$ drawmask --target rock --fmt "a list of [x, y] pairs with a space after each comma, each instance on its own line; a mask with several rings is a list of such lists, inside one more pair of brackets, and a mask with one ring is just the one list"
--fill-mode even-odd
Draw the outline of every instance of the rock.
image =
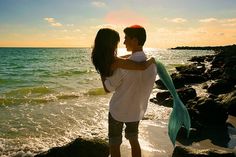
[[222, 77], [223, 73], [223, 69], [221, 68], [212, 68], [208, 70], [207, 70], [205, 74], [205, 76], [209, 77], [208, 78], [208, 79], [215, 80]]
[[236, 45], [231, 45], [233, 46], [226, 46], [222, 48], [221, 49], [215, 57], [212, 62], [212, 66], [215, 67], [221, 67], [226, 63], [228, 59], [236, 56], [235, 54], [236, 50]]
[[[163, 92], [158, 92], [156, 95], [155, 100], [152, 100], [152, 102], [156, 102], [157, 104], [162, 105], [168, 107], [172, 107], [173, 103], [173, 100], [169, 91], [161, 91]], [[183, 102], [184, 103], [188, 102], [187, 101], [196, 97], [196, 93], [195, 89], [191, 88], [181, 88], [176, 90], [180, 98]]]
[[216, 95], [227, 93], [233, 91], [234, 87], [234, 86], [233, 82], [232, 82], [228, 80], [222, 79], [218, 79], [218, 80], [210, 85], [207, 90], [208, 92]]
[[214, 100], [215, 99], [209, 98], [203, 98], [205, 97], [198, 99], [197, 105], [193, 108], [197, 109], [199, 118], [197, 118], [201, 124], [208, 125], [225, 125], [227, 118], [227, 110], [219, 103]]
[[[183, 88], [184, 86], [184, 82], [181, 80], [180, 82], [178, 79], [172, 78], [174, 85], [176, 89]], [[160, 79], [155, 81], [156, 86], [158, 89], [167, 90], [167, 89], [161, 80]]]
[[205, 61], [210, 62], [212, 62], [213, 58], [214, 60], [215, 55], [206, 55]]
[[206, 57], [204, 56], [194, 56], [189, 60], [188, 61], [201, 63], [202, 61], [203, 63]]
[[195, 63], [188, 65], [184, 65], [176, 67], [176, 70], [181, 74], [194, 74], [199, 75], [203, 73], [204, 73], [204, 72], [206, 69], [204, 64], [196, 64]]
[[105, 140], [97, 139], [90, 139], [92, 140], [87, 139], [77, 138], [77, 139], [70, 143], [64, 146], [60, 147], [55, 147], [50, 149], [46, 152], [41, 153], [35, 156], [36, 157], [78, 157], [108, 157], [109, 155], [109, 148], [108, 144]]
[[207, 62], [211, 62], [215, 56], [216, 55], [208, 55], [204, 56], [194, 56], [190, 59], [188, 61], [200, 63], [207, 61]]
[[182, 88], [177, 90], [177, 91], [179, 95], [179, 96], [184, 103], [185, 103], [189, 100], [196, 98], [197, 94], [196, 95], [196, 90], [193, 88], [190, 87], [186, 88]]
[[170, 76], [173, 78], [174, 85], [175, 84], [181, 85], [181, 84], [185, 85], [190, 84], [194, 84], [201, 83], [207, 81], [206, 77], [202, 76], [204, 75], [190, 74], [180, 74], [174, 73]]
[[156, 98], [157, 102], [161, 102], [165, 100], [170, 97], [170, 92], [168, 91], [162, 91], [164, 92], [159, 92], [156, 94]]
[[234, 81], [234, 85], [236, 81], [236, 56], [232, 56], [232, 57], [226, 59], [225, 64], [223, 68], [224, 68], [224, 72], [223, 74], [226, 79], [230, 79], [230, 80]]
[[236, 103], [234, 98], [234, 101], [235, 103], [229, 106], [228, 110], [228, 114], [234, 116], [236, 116]]
[[156, 88], [160, 89], [165, 90], [167, 89], [163, 83], [160, 79], [159, 79], [155, 81], [156, 87]]
[[203, 82], [202, 89], [207, 89], [208, 88], [208, 84], [205, 82], [204, 84]]
[[173, 152], [172, 157], [235, 157], [233, 152], [225, 151], [227, 150], [213, 149], [197, 149], [192, 147], [176, 146]]
[[227, 108], [228, 114], [231, 115], [236, 116], [236, 90], [233, 91], [233, 92], [225, 94], [220, 95], [219, 98], [221, 100], [221, 104], [226, 108]]
[[[171, 74], [171, 77], [175, 86], [176, 89], [179, 89], [185, 87], [185, 85], [191, 84], [195, 84], [200, 83], [207, 81], [207, 78], [202, 75], [192, 74], [182, 74], [175, 73]], [[166, 88], [162, 82], [161, 80], [158, 80], [154, 83], [156, 83], [158, 89], [162, 89], [166, 90]]]

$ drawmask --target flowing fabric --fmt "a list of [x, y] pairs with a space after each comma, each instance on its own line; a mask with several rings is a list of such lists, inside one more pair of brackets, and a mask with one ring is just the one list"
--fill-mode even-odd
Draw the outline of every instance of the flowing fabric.
[[172, 80], [170, 76], [162, 63], [156, 60], [156, 62], [157, 72], [161, 80], [167, 88], [171, 94], [173, 98], [173, 109], [169, 118], [168, 129], [168, 134], [171, 141], [173, 145], [175, 145], [176, 137], [179, 130], [183, 125], [186, 128], [187, 132], [187, 138], [189, 135], [191, 124], [190, 117], [188, 112], [186, 108], [180, 99], [174, 85]]

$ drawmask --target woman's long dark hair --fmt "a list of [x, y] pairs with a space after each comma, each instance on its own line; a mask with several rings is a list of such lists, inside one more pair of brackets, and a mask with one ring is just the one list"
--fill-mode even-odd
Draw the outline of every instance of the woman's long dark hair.
[[104, 29], [100, 29], [97, 34], [94, 42], [94, 46], [92, 52], [92, 56], [91, 56], [93, 64], [100, 75], [104, 77], [107, 77], [112, 75], [111, 64], [115, 61], [116, 53], [117, 46], [120, 40], [119, 33], [114, 30], [107, 28], [102, 28]]

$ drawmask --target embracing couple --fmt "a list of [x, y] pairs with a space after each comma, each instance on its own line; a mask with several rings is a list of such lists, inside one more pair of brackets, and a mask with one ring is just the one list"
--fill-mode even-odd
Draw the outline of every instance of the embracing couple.
[[96, 35], [92, 52], [92, 61], [96, 69], [101, 76], [102, 83], [106, 92], [113, 92], [113, 94], [109, 104], [108, 125], [108, 134], [111, 157], [120, 157], [120, 146], [122, 142], [122, 134], [124, 123], [125, 125], [125, 136], [130, 142], [132, 153], [132, 157], [141, 157], [141, 151], [138, 139], [138, 131], [139, 123], [142, 119], [146, 111], [150, 95], [152, 91], [156, 77], [156, 67], [154, 58], [147, 60], [143, 47], [146, 40], [146, 31], [141, 25], [134, 25], [124, 29], [125, 37], [124, 41], [127, 51], [132, 51], [131, 55], [118, 57], [117, 54], [117, 49], [120, 38], [118, 32], [109, 28], [104, 28], [99, 30]]

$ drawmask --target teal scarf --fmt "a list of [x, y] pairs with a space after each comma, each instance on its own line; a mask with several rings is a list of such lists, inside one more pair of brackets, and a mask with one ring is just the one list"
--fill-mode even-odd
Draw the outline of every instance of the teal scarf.
[[175, 145], [176, 137], [179, 130], [182, 126], [183, 125], [187, 130], [187, 136], [188, 138], [189, 134], [191, 123], [190, 119], [189, 114], [186, 108], [180, 99], [174, 85], [172, 80], [170, 76], [166, 70], [164, 66], [161, 62], [157, 61], [156, 62], [157, 72], [161, 80], [167, 88], [171, 94], [173, 98], [173, 109], [169, 118], [168, 129], [168, 134], [171, 141], [173, 145]]

